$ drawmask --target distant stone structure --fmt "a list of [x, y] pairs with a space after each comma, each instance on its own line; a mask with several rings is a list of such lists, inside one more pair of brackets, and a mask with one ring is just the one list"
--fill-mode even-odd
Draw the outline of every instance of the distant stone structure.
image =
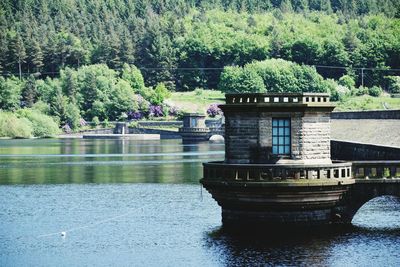
[[[400, 177], [400, 162], [357, 162], [356, 168], [352, 172], [352, 162], [331, 161], [330, 118], [334, 105], [330, 103], [328, 94], [304, 93], [302, 94], [226, 94], [226, 105], [221, 105], [225, 118], [225, 161], [204, 163], [204, 177], [200, 181], [222, 208], [222, 219], [224, 226], [239, 227], [243, 225], [256, 226], [291, 224], [302, 225], [350, 222], [355, 213], [361, 205], [378, 194], [390, 192], [400, 195], [400, 179], [391, 179], [389, 183], [383, 177]], [[367, 180], [374, 175], [376, 181]], [[362, 193], [365, 186], [366, 193]]]
[[197, 113], [186, 113], [183, 117], [183, 126], [179, 129], [179, 133], [182, 137], [183, 142], [184, 141], [204, 141], [208, 140], [210, 134], [210, 130], [205, 124], [205, 115]]
[[113, 133], [116, 134], [129, 134], [129, 132], [128, 123], [124, 122], [117, 122], [115, 125], [115, 127]]

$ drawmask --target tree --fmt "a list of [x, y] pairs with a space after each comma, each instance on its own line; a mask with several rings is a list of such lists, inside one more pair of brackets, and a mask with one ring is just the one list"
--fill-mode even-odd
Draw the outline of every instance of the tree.
[[7, 79], [0, 77], [0, 109], [4, 110], [13, 111], [14, 111], [19, 108], [20, 104], [20, 96], [23, 84], [21, 81], [19, 81], [14, 77]]
[[290, 0], [282, 0], [280, 6], [280, 10], [285, 13], [289, 12], [293, 12], [293, 8]]
[[122, 74], [122, 79], [126, 80], [130, 85], [133, 89], [135, 93], [143, 94], [141, 93], [144, 92], [145, 88], [144, 79], [141, 73], [141, 72], [136, 66], [132, 65], [125, 64], [123, 65]]
[[112, 92], [111, 97], [107, 110], [110, 119], [114, 120], [119, 118], [122, 113], [126, 113], [129, 111], [137, 110], [138, 106], [135, 100], [135, 96], [134, 92], [128, 82], [124, 80], [120, 79], [115, 85]]
[[291, 49], [291, 54], [293, 61], [310, 65], [310, 64], [314, 64], [319, 61], [318, 60], [320, 53], [320, 49], [319, 44], [315, 41], [308, 37], [303, 38], [295, 41], [292, 46]]
[[69, 68], [65, 68], [67, 69], [62, 70], [60, 74], [60, 79], [62, 88], [65, 95], [69, 97], [71, 103], [77, 103], [77, 101], [80, 101], [78, 93], [79, 93], [78, 77], [77, 72]]
[[22, 64], [26, 62], [27, 61], [25, 61], [27, 57], [24, 43], [20, 34], [15, 34], [13, 38], [13, 41], [11, 45], [11, 50], [13, 54], [15, 61], [18, 65], [19, 78], [22, 79]]
[[223, 72], [221, 74], [219, 86], [218, 88], [222, 91], [227, 93], [232, 92], [240, 93], [249, 92], [255, 93], [260, 92], [265, 92], [266, 90], [263, 80], [259, 75], [254, 68], [243, 67], [238, 67], [225, 67]]
[[32, 107], [35, 102], [36, 102], [38, 97], [38, 93], [35, 78], [34, 79], [33, 75], [30, 75], [27, 80], [26, 80], [22, 90], [22, 106], [24, 107], [28, 107], [28, 108]]
[[135, 50], [134, 48], [134, 44], [132, 38], [127, 30], [126, 29], [123, 33], [121, 44], [121, 46], [119, 50], [119, 56], [121, 60], [122, 63], [133, 64], [135, 59], [134, 54]]
[[32, 40], [29, 51], [29, 61], [30, 65], [32, 65], [35, 71], [39, 73], [44, 65], [44, 61], [43, 63], [44, 58], [42, 50], [39, 44], [36, 40]]

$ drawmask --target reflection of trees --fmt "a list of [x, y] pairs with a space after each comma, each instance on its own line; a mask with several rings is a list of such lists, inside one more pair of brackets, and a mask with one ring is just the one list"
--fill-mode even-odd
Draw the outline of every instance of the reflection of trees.
[[[174, 153], [191, 152], [205, 152], [215, 150], [215, 148], [207, 143], [184, 145], [178, 140], [143, 141], [129, 140], [62, 139], [57, 140], [51, 139], [42, 139], [40, 140], [28, 140], [21, 144], [13, 143], [1, 149], [3, 154], [32, 154], [32, 157], [3, 158], [1, 163], [6, 167], [0, 168], [0, 183], [6, 184], [63, 183], [159, 183], [197, 183], [202, 176], [202, 163], [197, 159], [213, 160], [216, 155], [190, 156], [177, 155]], [[44, 157], [39, 154], [64, 155], [95, 155], [95, 157]], [[156, 156], [126, 156], [131, 153], [141, 155], [145, 154], [168, 153], [168, 155]], [[120, 154], [120, 157], [108, 157], [107, 154]], [[218, 146], [218, 150], [223, 149]], [[196, 162], [186, 162], [192, 160]]]

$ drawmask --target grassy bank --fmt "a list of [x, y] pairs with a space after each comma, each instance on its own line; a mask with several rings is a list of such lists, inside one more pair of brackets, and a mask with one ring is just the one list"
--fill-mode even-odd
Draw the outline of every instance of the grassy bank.
[[[177, 106], [186, 112], [200, 112], [205, 113], [210, 104], [215, 103], [224, 103], [224, 93], [216, 90], [204, 90], [198, 89], [191, 92], [174, 92], [167, 101]], [[338, 102], [336, 102], [337, 106], [334, 111], [366, 110], [400, 109], [400, 98], [392, 98], [389, 96], [374, 97], [367, 95], [361, 96], [349, 96]]]
[[171, 97], [166, 101], [172, 104], [182, 110], [186, 112], [199, 112], [205, 114], [207, 109], [211, 104], [216, 103], [225, 103], [225, 98], [224, 94], [220, 91], [214, 90], [207, 90], [197, 89], [190, 92], [176, 92], [172, 93]]
[[400, 109], [400, 98], [392, 98], [388, 96], [373, 97], [366, 95], [361, 96], [354, 96], [348, 97], [338, 102], [335, 111], [339, 111], [362, 110], [375, 110], [396, 109]]

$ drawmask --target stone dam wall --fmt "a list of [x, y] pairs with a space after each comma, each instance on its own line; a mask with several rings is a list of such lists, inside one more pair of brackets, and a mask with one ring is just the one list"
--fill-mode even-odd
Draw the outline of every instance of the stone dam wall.
[[340, 120], [347, 119], [400, 119], [400, 110], [374, 110], [370, 111], [353, 111], [339, 112], [335, 112], [331, 113], [331, 119], [335, 120], [336, 119]]
[[370, 160], [400, 160], [400, 147], [381, 146], [379, 145], [367, 144], [352, 142], [343, 141], [335, 140], [331, 140], [331, 155], [332, 159], [341, 160], [355, 161]]

